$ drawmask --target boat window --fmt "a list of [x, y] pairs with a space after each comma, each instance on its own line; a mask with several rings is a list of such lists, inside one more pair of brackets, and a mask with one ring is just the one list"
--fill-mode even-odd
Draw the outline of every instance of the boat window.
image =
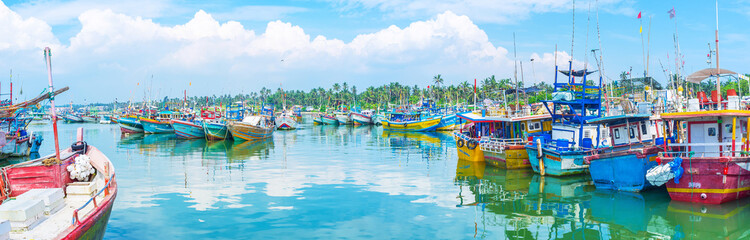
[[635, 138], [635, 129], [636, 128], [632, 127], [630, 129], [630, 138]]
[[726, 123], [725, 128], [726, 131], [724, 132], [731, 134], [732, 132], [732, 128], [731, 124], [727, 124]]
[[534, 128], [536, 129], [540, 129], [540, 122], [539, 124], [538, 122], [534, 124]]
[[647, 133], [648, 135], [646, 126], [645, 122], [642, 122], [641, 125], [641, 129], [642, 135], [647, 135]]
[[521, 128], [522, 130], [526, 130], [526, 128], [525, 123], [521, 123]]
[[620, 137], [620, 133], [619, 129], [615, 129], [614, 131], [614, 135], [616, 139], [619, 139]]
[[591, 135], [590, 131], [584, 131], [584, 138], [590, 138], [591, 136], [589, 135]]
[[711, 127], [713, 128], [708, 128], [708, 135], [711, 136], [716, 136], [716, 128]]

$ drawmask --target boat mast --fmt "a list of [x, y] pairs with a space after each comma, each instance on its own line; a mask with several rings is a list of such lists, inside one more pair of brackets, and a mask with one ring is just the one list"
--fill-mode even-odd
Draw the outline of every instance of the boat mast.
[[517, 69], [516, 65], [517, 63], [516, 43], [515, 36], [515, 32], [513, 33], [514, 49], [514, 73], [515, 87], [515, 91], [516, 105], [515, 110], [516, 114], [519, 110], [520, 105], [520, 101], [518, 92], [518, 88]]
[[[719, 27], [718, 22], [719, 24], [718, 11], [718, 0], [716, 0], [716, 28], [715, 32], [716, 54], [716, 84], [717, 96], [718, 94], [717, 100], [721, 99], [721, 94], [720, 75], [719, 54], [719, 40], [718, 35]], [[721, 103], [717, 103], [717, 109], [721, 111]]]
[[52, 77], [51, 72], [51, 50], [48, 46], [44, 49], [44, 53], [48, 72], [48, 77], [50, 100], [52, 118], [53, 128], [55, 147], [56, 159], [60, 161], [60, 154], [58, 138], [57, 120], [54, 97], [54, 90]]

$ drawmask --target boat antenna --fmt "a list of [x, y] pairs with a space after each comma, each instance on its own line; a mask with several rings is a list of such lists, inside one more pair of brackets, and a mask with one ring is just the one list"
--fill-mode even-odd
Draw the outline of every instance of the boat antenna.
[[[716, 0], [716, 28], [715, 32], [716, 52], [716, 81], [717, 99], [720, 99], [721, 93], [720, 74], [719, 53], [719, 37], [718, 39], [719, 25], [718, 4], [718, 0]], [[717, 109], [721, 111], [721, 104], [717, 104]]]
[[58, 137], [57, 120], [54, 97], [54, 90], [52, 77], [51, 70], [51, 50], [49, 47], [45, 47], [44, 52], [48, 75], [48, 84], [49, 82], [48, 91], [50, 95], [50, 101], [52, 118], [53, 128], [55, 147], [56, 159], [60, 161], [60, 154]]
[[[596, 10], [596, 23], [597, 33], [599, 57], [598, 60], [596, 58], [596, 53], [597, 49], [593, 49], [592, 52], [597, 63], [597, 67], [599, 72], [600, 79], [605, 78], [604, 68], [600, 65], [603, 65], [603, 47], [601, 41], [600, 27], [599, 20], [599, 9], [598, 0], [595, 2]], [[608, 80], [606, 84], [610, 88], [609, 91], [606, 91], [605, 98], [605, 102], [606, 112], [609, 116], [609, 95], [613, 93], [611, 85]]]

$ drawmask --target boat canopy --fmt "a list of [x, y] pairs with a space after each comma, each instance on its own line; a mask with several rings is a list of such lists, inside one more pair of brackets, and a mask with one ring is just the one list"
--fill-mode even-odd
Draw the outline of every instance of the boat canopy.
[[714, 110], [712, 111], [688, 112], [683, 112], [667, 113], [661, 114], [661, 119], [672, 120], [683, 120], [696, 118], [719, 117], [725, 116], [744, 117], [750, 117], [750, 111], [746, 110]]
[[624, 122], [628, 121], [635, 122], [640, 121], [649, 120], [651, 115], [647, 114], [625, 114], [627, 115], [622, 115], [602, 117], [589, 120], [588, 123], [593, 124], [606, 124], [610, 125]]
[[[572, 76], [577, 77], [582, 77], [585, 75], [589, 75], [589, 74], [597, 72], [598, 71], [587, 71], [586, 69], [582, 69], [584, 70], [572, 71]], [[559, 72], [567, 76], [571, 76], [570, 71], [564, 70], [559, 70]]]
[[737, 75], [737, 73], [729, 70], [724, 69], [720, 69], [718, 73], [716, 68], [707, 68], [702, 70], [701, 70], [691, 74], [687, 77], [686, 81], [694, 83], [699, 83], [707, 78], [714, 77], [718, 75], [720, 76]]

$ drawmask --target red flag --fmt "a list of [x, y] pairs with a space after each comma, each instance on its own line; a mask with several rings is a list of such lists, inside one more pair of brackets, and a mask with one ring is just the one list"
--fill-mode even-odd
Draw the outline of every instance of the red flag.
[[641, 17], [641, 13], [640, 11], [637, 17], [639, 20]]
[[476, 79], [474, 79], [474, 93], [476, 93]]
[[670, 19], [674, 18], [676, 13], [674, 7], [672, 9], [668, 11], [668, 13], [670, 17]]

